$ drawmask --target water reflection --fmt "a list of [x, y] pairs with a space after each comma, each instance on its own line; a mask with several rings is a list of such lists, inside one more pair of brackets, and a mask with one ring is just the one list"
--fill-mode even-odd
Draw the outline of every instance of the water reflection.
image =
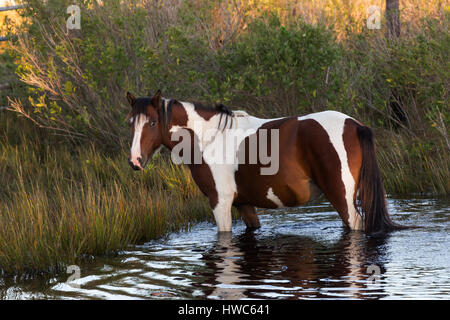
[[[285, 235], [267, 237], [256, 232], [247, 232], [234, 238], [229, 234], [218, 235], [217, 244], [203, 256], [211, 270], [208, 282], [215, 285], [205, 293], [210, 299], [275, 298], [293, 299], [304, 298], [337, 298], [341, 297], [352, 298], [379, 298], [385, 296], [382, 280], [382, 275], [385, 269], [383, 263], [387, 259], [385, 247], [387, 238], [370, 238], [359, 232], [344, 232], [336, 243], [326, 245], [309, 237]], [[372, 266], [377, 274], [367, 273], [368, 266]], [[372, 275], [376, 283], [368, 280]]]
[[391, 233], [388, 237], [375, 238], [356, 232], [343, 232], [339, 216], [326, 202], [289, 210], [277, 210], [260, 214], [262, 228], [254, 232], [246, 232], [243, 222], [236, 223], [233, 228], [233, 234], [217, 235], [215, 226], [210, 223], [199, 223], [187, 232], [174, 233], [167, 238], [132, 247], [114, 257], [98, 257], [93, 262], [81, 266], [81, 278], [77, 280], [78, 288], [66, 283], [68, 275], [49, 278], [26, 279], [0, 278], [0, 299], [244, 299], [248, 298], [283, 299], [374, 299], [384, 298], [419, 299], [448, 299], [450, 295], [450, 263], [448, 247], [450, 240], [450, 204], [448, 199], [390, 199], [389, 206], [394, 219], [404, 224], [425, 226], [424, 228]]

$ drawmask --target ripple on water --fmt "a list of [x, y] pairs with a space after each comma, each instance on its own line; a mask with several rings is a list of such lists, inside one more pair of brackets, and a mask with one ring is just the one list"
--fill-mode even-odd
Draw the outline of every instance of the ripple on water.
[[218, 236], [214, 225], [210, 223], [199, 223], [189, 232], [179, 232], [157, 241], [153, 241], [121, 252], [114, 258], [97, 258], [95, 262], [81, 267], [81, 278], [66, 284], [66, 276], [57, 279], [14, 282], [4, 279], [0, 286], [0, 296], [5, 299], [55, 298], [62, 299], [276, 299], [448, 299], [450, 294], [450, 257], [447, 249], [450, 238], [450, 212], [448, 200], [436, 199], [395, 199], [389, 201], [389, 208], [394, 220], [403, 224], [420, 225], [425, 228], [395, 232], [384, 238], [373, 238], [357, 232], [343, 232], [341, 221], [335, 211], [326, 203], [285, 210], [261, 210], [260, 217], [262, 228], [254, 232], [246, 232], [242, 222], [234, 223], [232, 236]]

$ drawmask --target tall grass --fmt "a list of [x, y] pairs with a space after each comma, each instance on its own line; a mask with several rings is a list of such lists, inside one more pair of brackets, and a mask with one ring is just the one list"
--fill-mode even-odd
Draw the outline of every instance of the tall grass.
[[195, 222], [210, 218], [209, 206], [183, 167], [173, 165], [161, 157], [156, 160], [154, 166], [137, 175], [129, 166], [124, 153], [108, 156], [97, 152], [94, 147], [72, 147], [65, 145], [50, 145], [40, 139], [34, 139], [27, 133], [14, 129], [19, 123], [4, 119], [0, 122], [3, 128], [0, 143], [0, 180], [2, 184], [0, 191], [0, 270], [8, 274], [26, 273], [55, 272], [66, 264], [79, 263], [85, 256], [112, 253], [129, 245], [160, 237], [173, 230], [185, 229]]
[[450, 160], [448, 152], [438, 152], [438, 150], [445, 150], [448, 148], [443, 140], [440, 141], [441, 145], [436, 146], [429, 141], [427, 142], [417, 138], [409, 137], [390, 131], [383, 131], [377, 130], [376, 134], [377, 146], [377, 155], [383, 176], [383, 180], [385, 188], [389, 193], [402, 195], [423, 194], [448, 194], [450, 191]]

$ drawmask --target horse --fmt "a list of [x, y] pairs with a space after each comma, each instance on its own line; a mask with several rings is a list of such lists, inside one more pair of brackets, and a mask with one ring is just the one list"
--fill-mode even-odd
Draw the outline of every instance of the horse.
[[[131, 148], [129, 163], [134, 170], [143, 170], [154, 154], [163, 146], [171, 151], [173, 161], [177, 160], [188, 167], [195, 182], [203, 194], [207, 197], [219, 232], [232, 232], [232, 206], [237, 209], [248, 229], [258, 229], [260, 224], [255, 208], [270, 208], [297, 207], [308, 203], [323, 194], [337, 211], [346, 229], [362, 231], [371, 234], [405, 228], [391, 221], [386, 204], [386, 197], [377, 160], [373, 134], [371, 129], [349, 116], [337, 111], [325, 111], [299, 116], [292, 116], [273, 119], [256, 118], [243, 111], [232, 111], [224, 105], [210, 106], [164, 98], [159, 90], [152, 96], [136, 97], [128, 91], [126, 96], [131, 108], [127, 118], [131, 132]], [[221, 154], [232, 161], [218, 161], [214, 153]], [[265, 151], [265, 158], [261, 156], [263, 146], [270, 149]], [[219, 152], [225, 147], [225, 152]]]

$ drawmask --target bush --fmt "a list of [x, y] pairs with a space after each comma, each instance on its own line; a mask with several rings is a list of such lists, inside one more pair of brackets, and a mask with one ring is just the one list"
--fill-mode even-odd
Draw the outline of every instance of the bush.
[[83, 9], [82, 16], [82, 33], [70, 32], [66, 34], [65, 23], [68, 16], [65, 11], [70, 1], [48, 1], [45, 5], [38, 1], [29, 1], [25, 14], [29, 22], [13, 47], [18, 60], [17, 73], [21, 80], [29, 85], [28, 99], [13, 102], [14, 108], [31, 119], [37, 124], [70, 137], [99, 142], [108, 147], [118, 147], [117, 138], [123, 135], [123, 123], [127, 110], [124, 101], [124, 91], [130, 87], [141, 91], [140, 85], [143, 70], [151, 68], [151, 63], [154, 59], [152, 50], [148, 48], [144, 41], [145, 35], [146, 11], [136, 5], [136, 0], [126, 5], [118, 1], [109, 1], [103, 7], [92, 1], [82, 1], [78, 2]]
[[213, 92], [221, 92], [225, 100], [235, 100], [261, 115], [272, 116], [283, 114], [290, 115], [325, 109], [328, 96], [332, 94], [335, 89], [330, 83], [334, 81], [329, 78], [329, 72], [339, 53], [339, 48], [331, 31], [320, 25], [312, 25], [305, 23], [301, 18], [290, 21], [287, 25], [282, 25], [279, 18], [274, 15], [256, 19], [248, 27], [231, 45], [223, 48], [223, 52], [219, 58], [224, 70], [222, 78], [218, 78]]
[[[122, 121], [126, 113], [123, 94], [128, 89], [140, 92], [160, 88], [165, 92], [181, 98], [198, 98], [210, 101], [225, 101], [244, 102], [243, 96], [251, 98], [245, 105], [261, 114], [268, 114], [261, 109], [265, 103], [275, 104], [283, 109], [269, 111], [271, 115], [285, 111], [293, 113], [316, 108], [319, 100], [326, 91], [326, 74], [337, 53], [332, 33], [321, 26], [312, 26], [298, 20], [284, 27], [276, 16], [257, 19], [250, 24], [247, 30], [218, 50], [210, 47], [205, 37], [188, 34], [184, 31], [185, 25], [168, 25], [164, 31], [165, 37], [156, 42], [148, 37], [146, 25], [150, 22], [145, 9], [132, 2], [126, 5], [118, 1], [107, 2], [101, 7], [95, 3], [83, 2], [82, 31], [80, 35], [65, 33], [65, 2], [53, 6], [52, 1], [45, 5], [31, 1], [27, 14], [31, 22], [14, 47], [20, 61], [17, 72], [22, 81], [30, 85], [28, 101], [23, 100], [12, 105], [40, 125], [73, 137], [98, 140], [113, 146], [123, 133]], [[43, 22], [37, 18], [42, 16], [46, 17]], [[272, 99], [280, 95], [283, 99]]]
[[[87, 140], [115, 152], [128, 136], [124, 118], [129, 109], [124, 94], [128, 89], [141, 95], [161, 88], [166, 97], [173, 97], [183, 100], [204, 100], [238, 106], [258, 116], [276, 117], [332, 109], [342, 111], [375, 128], [377, 135], [388, 140], [377, 142], [386, 153], [385, 159], [395, 159], [395, 153], [388, 142], [398, 134], [402, 135], [402, 155], [396, 159], [414, 159], [413, 163], [422, 163], [434, 153], [444, 154], [443, 158], [433, 165], [444, 169], [435, 182], [418, 186], [418, 191], [450, 189], [443, 178], [448, 167], [447, 155], [450, 148], [448, 133], [450, 117], [448, 109], [449, 65], [447, 57], [450, 45], [448, 11], [439, 9], [436, 16], [406, 17], [415, 23], [407, 26], [405, 34], [398, 40], [389, 42], [384, 37], [384, 30], [369, 30], [357, 27], [336, 34], [330, 26], [329, 12], [325, 9], [314, 24], [294, 14], [257, 11], [252, 7], [244, 9], [205, 0], [186, 1], [170, 0], [163, 2], [150, 0], [106, 1], [101, 5], [94, 1], [78, 1], [82, 9], [82, 32], [67, 34], [65, 29], [67, 1], [46, 1], [28, 0], [29, 6], [24, 14], [27, 22], [14, 45], [17, 72], [28, 91], [26, 95], [13, 97], [13, 107], [37, 124], [77, 141]], [[343, 18], [338, 21], [340, 31], [346, 25]], [[421, 152], [410, 154], [415, 147], [420, 145]], [[433, 1], [433, 8], [441, 7]], [[392, 184], [398, 190], [399, 183]]]
[[[369, 120], [372, 125], [390, 128], [394, 121], [394, 127], [400, 125], [410, 134], [417, 135], [426, 135], [432, 132], [431, 127], [441, 115], [447, 125], [449, 120], [448, 103], [448, 93], [450, 74], [450, 67], [447, 57], [447, 53], [450, 48], [450, 34], [444, 30], [449, 21], [448, 15], [445, 22], [430, 17], [424, 21], [422, 28], [418, 33], [389, 42], [376, 34], [365, 34], [355, 35], [346, 41], [347, 48], [337, 70], [341, 76], [342, 89], [340, 93], [340, 98], [335, 104], [343, 103], [341, 109], [357, 114], [365, 119]], [[397, 97], [395, 103], [399, 105], [406, 119], [400, 124], [390, 105], [393, 96]]]

